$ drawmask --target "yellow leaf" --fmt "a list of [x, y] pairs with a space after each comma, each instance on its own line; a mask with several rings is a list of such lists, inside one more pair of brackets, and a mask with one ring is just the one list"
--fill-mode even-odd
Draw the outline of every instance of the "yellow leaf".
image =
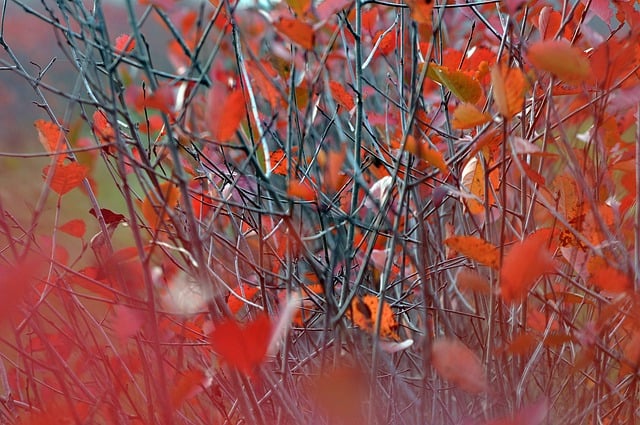
[[464, 102], [475, 103], [479, 100], [482, 95], [482, 88], [479, 82], [472, 77], [461, 71], [457, 70], [451, 70], [447, 67], [433, 64], [429, 64], [427, 76], [437, 82], [443, 85], [453, 93], [457, 97]]
[[500, 261], [499, 252], [498, 248], [494, 245], [480, 238], [472, 236], [454, 236], [445, 240], [444, 243], [452, 249], [463, 255], [472, 259], [480, 263], [496, 269], [498, 269]]
[[527, 55], [530, 62], [537, 68], [549, 72], [558, 78], [568, 83], [579, 83], [585, 81], [591, 74], [591, 67], [588, 59], [583, 52], [579, 49], [570, 45], [568, 42], [560, 40], [548, 40], [538, 42], [530, 46]]
[[468, 103], [461, 103], [455, 110], [453, 114], [453, 120], [452, 124], [454, 129], [469, 129], [486, 123], [491, 120], [491, 115], [487, 113], [482, 112], [472, 104]]

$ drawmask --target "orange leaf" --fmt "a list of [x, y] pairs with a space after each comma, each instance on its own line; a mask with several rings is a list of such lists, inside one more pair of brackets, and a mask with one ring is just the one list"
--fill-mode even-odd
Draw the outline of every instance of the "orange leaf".
[[448, 172], [448, 168], [443, 156], [441, 152], [437, 150], [432, 148], [425, 142], [422, 146], [420, 153], [421, 158], [433, 166], [439, 169], [442, 173], [447, 174]]
[[355, 107], [355, 103], [352, 96], [348, 94], [344, 87], [339, 82], [335, 81], [331, 81], [329, 84], [331, 93], [336, 102], [340, 105], [344, 107], [347, 111], [351, 111]]
[[551, 255], [547, 248], [551, 234], [551, 229], [543, 229], [537, 231], [512, 247], [504, 258], [500, 274], [500, 279], [501, 295], [506, 302], [512, 302], [517, 301], [526, 295], [532, 285], [544, 274], [554, 270], [554, 263]]
[[579, 49], [570, 45], [568, 42], [559, 40], [544, 40], [536, 43], [530, 46], [527, 55], [530, 62], [537, 68], [549, 72], [567, 83], [579, 83], [588, 79], [591, 74], [591, 67], [588, 59], [583, 52]]
[[510, 118], [523, 109], [525, 95], [527, 90], [527, 83], [524, 75], [519, 68], [510, 68], [500, 64], [496, 64], [491, 70], [491, 80], [493, 87], [493, 96], [498, 112], [506, 118]]
[[463, 390], [467, 392], [475, 394], [485, 392], [488, 388], [485, 373], [480, 360], [477, 355], [459, 340], [452, 338], [441, 338], [433, 342], [431, 353], [432, 357], [432, 364], [436, 371], [442, 378], [455, 384]]
[[481, 112], [477, 107], [469, 103], [461, 103], [455, 110], [453, 114], [453, 120], [452, 124], [454, 129], [469, 129], [486, 123], [491, 120], [491, 115], [485, 112]]
[[314, 201], [316, 198], [316, 192], [314, 188], [310, 184], [307, 180], [303, 182], [296, 180], [291, 180], [288, 189], [287, 194], [292, 197], [298, 198], [305, 201]]
[[[65, 149], [65, 141], [62, 133], [59, 127], [55, 123], [42, 120], [37, 120], [33, 123], [37, 130], [39, 139], [40, 142], [47, 152], [52, 153], [56, 153]], [[64, 157], [60, 156], [57, 161], [63, 161]]]
[[445, 244], [454, 250], [480, 263], [496, 269], [499, 268], [499, 264], [500, 260], [499, 255], [499, 251], [497, 247], [482, 239], [472, 236], [456, 236], [448, 238], [444, 242]]
[[216, 138], [221, 142], [227, 142], [233, 137], [240, 123], [245, 116], [246, 113], [244, 97], [241, 90], [235, 90], [229, 94], [224, 103], [224, 106], [218, 122], [218, 128]]
[[180, 195], [179, 188], [171, 182], [164, 182], [159, 185], [160, 193], [160, 199], [155, 192], [155, 190], [147, 194], [144, 200], [138, 203], [143, 215], [148, 225], [153, 229], [157, 229], [160, 224], [168, 217], [167, 209], [172, 209], [177, 205]]
[[82, 238], [86, 231], [86, 225], [84, 221], [80, 219], [72, 219], [59, 227], [59, 230], [77, 238]]
[[432, 23], [432, 12], [435, 1], [431, 0], [409, 0], [405, 2], [408, 5], [411, 12], [411, 17], [416, 23], [420, 24], [431, 25]]
[[114, 50], [117, 54], [128, 53], [132, 52], [136, 46], [135, 39], [129, 35], [123, 34], [116, 38], [114, 46]]
[[272, 173], [285, 176], [287, 175], [288, 162], [283, 149], [278, 149], [270, 153], [272, 154], [270, 156], [271, 167]]
[[[375, 323], [381, 301], [376, 295], [368, 294], [362, 297], [355, 297], [352, 302], [351, 309], [348, 313], [349, 317], [355, 325], [368, 332], [373, 333], [375, 329]], [[398, 325], [393, 312], [388, 303], [383, 303], [380, 327], [380, 336], [395, 340], [399, 340], [397, 333]]]
[[287, 18], [281, 18], [274, 23], [275, 28], [282, 34], [298, 45], [307, 50], [313, 50], [315, 36], [314, 31], [312, 26], [297, 19]]
[[[62, 196], [80, 185], [84, 179], [88, 176], [89, 168], [76, 162], [72, 162], [66, 165], [59, 162], [56, 166], [50, 185], [51, 189]], [[43, 178], [46, 180], [51, 166], [46, 166], [43, 170]]]

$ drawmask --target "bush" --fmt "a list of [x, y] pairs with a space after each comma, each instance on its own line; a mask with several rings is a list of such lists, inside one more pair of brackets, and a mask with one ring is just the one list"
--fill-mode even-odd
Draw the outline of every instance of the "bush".
[[[36, 5], [17, 0], [3, 10], [1, 71], [28, 83], [42, 116], [29, 134], [42, 145], [35, 154], [3, 154], [26, 165], [29, 157], [46, 157], [36, 198], [0, 199], [0, 290], [2, 424], [68, 423], [117, 424], [281, 423], [526, 424], [632, 423], [638, 420], [638, 367], [640, 360], [638, 210], [638, 72], [640, 64], [638, 13], [631, 2], [580, 1], [558, 7], [538, 0], [475, 3], [292, 0], [252, 6], [236, 3], [184, 4], [166, 0], [125, 1], [117, 19], [102, 3], [61, 2]], [[20, 29], [7, 23], [24, 15], [49, 29], [68, 64], [67, 82], [49, 78], [58, 62], [32, 65], [14, 48]]]

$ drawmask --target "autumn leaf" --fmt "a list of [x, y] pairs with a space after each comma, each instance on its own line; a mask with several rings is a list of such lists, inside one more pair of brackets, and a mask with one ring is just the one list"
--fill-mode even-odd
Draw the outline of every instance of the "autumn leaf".
[[257, 318], [243, 326], [234, 319], [227, 319], [216, 324], [215, 328], [210, 335], [210, 344], [213, 349], [220, 357], [224, 363], [246, 375], [251, 377], [255, 370], [264, 360], [270, 340], [272, 331], [271, 323], [267, 315], [261, 314]]
[[218, 122], [218, 127], [216, 135], [217, 140], [221, 142], [226, 142], [233, 138], [240, 123], [246, 114], [244, 95], [241, 90], [235, 90], [229, 94], [224, 102], [224, 106]]
[[551, 235], [551, 229], [541, 229], [530, 235], [521, 242], [514, 245], [505, 256], [503, 262], [500, 272], [500, 285], [501, 295], [505, 302], [517, 302], [525, 296], [531, 287], [542, 275], [553, 271], [555, 267], [551, 254], [547, 248]]
[[74, 237], [79, 238], [83, 237], [86, 231], [86, 225], [84, 221], [80, 219], [73, 219], [59, 226], [59, 230]]
[[452, 94], [464, 102], [471, 103], [475, 103], [482, 97], [482, 88], [479, 82], [464, 72], [459, 70], [451, 70], [447, 67], [430, 63], [427, 75], [435, 81], [443, 85], [452, 92]]
[[[100, 212], [107, 225], [112, 224], [117, 224], [126, 221], [125, 215], [116, 213], [110, 210], [105, 208], [100, 208]], [[93, 208], [88, 211], [91, 215], [97, 218], [97, 214]]]
[[261, 289], [257, 286], [253, 286], [248, 284], [243, 284], [242, 287], [238, 287], [233, 290], [234, 294], [230, 294], [227, 301], [227, 304], [230, 310], [233, 314], [237, 314], [240, 310], [240, 309], [246, 305], [245, 301], [244, 301], [238, 297], [241, 297], [247, 300], [251, 300], [259, 291]]
[[462, 268], [456, 275], [456, 284], [459, 289], [465, 292], [466, 291], [479, 294], [490, 294], [491, 286], [487, 278], [476, 271], [468, 268]]
[[525, 96], [528, 86], [525, 76], [519, 68], [512, 68], [504, 65], [496, 64], [491, 70], [491, 78], [494, 101], [499, 113], [505, 118], [509, 119], [514, 115], [522, 111], [524, 104]]
[[348, 94], [346, 90], [343, 85], [336, 81], [332, 81], [329, 83], [331, 94], [337, 103], [342, 106], [348, 111], [351, 111], [355, 107], [355, 103], [352, 96]]
[[178, 374], [174, 384], [171, 389], [171, 403], [174, 408], [178, 408], [185, 402], [193, 398], [202, 392], [212, 384], [211, 380], [201, 369], [194, 369]]
[[535, 43], [529, 47], [527, 54], [529, 61], [537, 68], [549, 72], [558, 78], [568, 83], [572, 83], [577, 84], [586, 80], [591, 74], [591, 67], [588, 59], [582, 51], [576, 47], [570, 45], [567, 41], [561, 40], [546, 40]]
[[[468, 194], [473, 196], [465, 196], [465, 204], [471, 214], [479, 214], [484, 212], [485, 204], [485, 200], [490, 206], [495, 202], [492, 190], [487, 191], [485, 184], [485, 167], [478, 157], [474, 155], [467, 162], [463, 168], [460, 177], [460, 188], [463, 193]], [[500, 183], [499, 174], [499, 169], [496, 168], [489, 173], [488, 179], [494, 191], [498, 189]]]
[[[66, 144], [63, 134], [58, 125], [52, 122], [43, 120], [37, 120], [33, 123], [38, 133], [38, 137], [40, 142], [47, 152], [52, 153], [56, 153], [65, 150]], [[61, 163], [64, 159], [64, 156], [58, 156], [57, 160]]]
[[484, 240], [474, 236], [455, 236], [449, 238], [444, 241], [445, 244], [455, 251], [480, 263], [496, 269], [499, 268], [500, 259], [499, 256], [499, 249], [494, 245]]
[[427, 162], [438, 169], [445, 174], [449, 171], [447, 165], [441, 152], [430, 147], [428, 143], [418, 140], [409, 134], [406, 141], [405, 146], [406, 151], [411, 153], [421, 159]]
[[180, 196], [179, 188], [171, 182], [164, 182], [159, 185], [160, 198], [154, 191], [149, 192], [143, 200], [138, 202], [138, 204], [147, 223], [152, 229], [157, 229], [163, 221], [165, 221], [168, 216], [168, 209], [173, 209], [178, 203]]
[[354, 0], [325, 0], [319, 4], [315, 7], [317, 16], [318, 16], [319, 20], [324, 21], [336, 15], [336, 13], [354, 3]]
[[291, 8], [292, 11], [296, 13], [296, 15], [301, 16], [302, 16], [310, 9], [311, 5], [311, 0], [286, 0], [287, 5]]
[[307, 50], [313, 50], [315, 36], [314, 31], [312, 26], [297, 19], [287, 18], [280, 18], [279, 20], [275, 21], [273, 25], [279, 32], [298, 45]]
[[[61, 196], [67, 193], [80, 185], [84, 179], [88, 176], [90, 169], [85, 166], [76, 162], [72, 162], [67, 164], [60, 163], [56, 164], [50, 184], [51, 189]], [[43, 170], [43, 178], [46, 182], [50, 170], [50, 166], [46, 166]]]
[[485, 112], [481, 112], [476, 106], [470, 103], [462, 103], [457, 107], [453, 113], [453, 118], [452, 125], [454, 129], [470, 129], [488, 122], [491, 121], [491, 115]]
[[432, 364], [437, 373], [444, 379], [456, 385], [464, 391], [475, 394], [485, 392], [489, 389], [484, 369], [478, 356], [459, 340], [452, 338], [441, 338], [434, 341], [431, 350], [431, 358]]
[[640, 364], [640, 330], [634, 329], [629, 339], [626, 343], [623, 351], [624, 359], [621, 363], [621, 366], [619, 372], [619, 377], [621, 378], [628, 374], [636, 372]]
[[135, 40], [130, 35], [122, 34], [116, 38], [114, 46], [114, 50], [117, 54], [130, 53], [133, 51], [136, 45]]
[[99, 110], [96, 110], [93, 115], [93, 130], [97, 138], [103, 143], [109, 143], [115, 141], [115, 132], [103, 111]]
[[[356, 326], [370, 333], [374, 332], [379, 307], [382, 302], [380, 298], [372, 294], [368, 294], [361, 297], [354, 297], [348, 316]], [[398, 325], [393, 312], [388, 303], [382, 303], [382, 313], [380, 327], [380, 336], [394, 340], [399, 340], [397, 333]]]
[[587, 269], [589, 273], [589, 282], [601, 290], [610, 293], [622, 293], [633, 288], [633, 282], [629, 276], [611, 265], [607, 263], [606, 259], [602, 257], [593, 255], [587, 262]]
[[432, 24], [432, 13], [435, 1], [429, 0], [407, 0], [406, 3], [409, 8], [411, 13], [411, 17], [416, 23], [424, 25], [431, 26]]
[[111, 321], [111, 325], [117, 337], [123, 341], [136, 335], [141, 329], [144, 322], [144, 316], [138, 311], [126, 306], [118, 304], [114, 306], [114, 316]]
[[293, 180], [289, 182], [287, 193], [291, 197], [300, 199], [306, 201], [312, 201], [316, 200], [316, 191], [306, 179], [304, 182], [297, 180]]

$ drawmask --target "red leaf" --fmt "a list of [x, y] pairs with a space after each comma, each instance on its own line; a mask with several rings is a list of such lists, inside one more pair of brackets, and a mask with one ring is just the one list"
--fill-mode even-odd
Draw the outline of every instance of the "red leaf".
[[124, 53], [128, 53], [132, 52], [136, 45], [135, 41], [130, 35], [122, 34], [116, 38], [115, 42], [114, 47], [115, 52], [119, 54]]
[[550, 229], [542, 229], [530, 235], [523, 241], [513, 246], [504, 258], [500, 274], [500, 279], [501, 295], [506, 302], [518, 301], [525, 296], [530, 288], [536, 281], [540, 277], [545, 273], [554, 271], [554, 263], [551, 255], [547, 248], [551, 234]]
[[72, 219], [59, 227], [59, 230], [70, 235], [78, 238], [82, 238], [86, 231], [86, 225], [84, 221], [80, 219]]
[[[125, 216], [121, 214], [117, 214], [110, 210], [105, 208], [101, 208], [100, 211], [107, 225], [114, 224], [126, 221]], [[91, 215], [97, 218], [97, 215], [93, 207], [89, 212]]]
[[306, 23], [296, 19], [286, 18], [281, 18], [274, 23], [275, 28], [282, 34], [298, 45], [307, 50], [313, 50], [315, 36], [314, 31], [312, 26]]
[[231, 92], [225, 101], [218, 123], [218, 128], [216, 138], [221, 142], [227, 142], [233, 137], [240, 123], [245, 116], [245, 103], [243, 94], [241, 90], [238, 90]]
[[[66, 165], [59, 163], [56, 165], [50, 185], [51, 189], [62, 196], [80, 185], [89, 172], [89, 168], [76, 162], [72, 162]], [[46, 166], [43, 170], [43, 178], [46, 180], [51, 166]]]
[[215, 330], [210, 334], [211, 346], [226, 364], [246, 375], [250, 375], [254, 372], [255, 368], [263, 362], [271, 336], [271, 323], [267, 315], [261, 314], [258, 318], [242, 327], [236, 320], [228, 319], [217, 324]]

